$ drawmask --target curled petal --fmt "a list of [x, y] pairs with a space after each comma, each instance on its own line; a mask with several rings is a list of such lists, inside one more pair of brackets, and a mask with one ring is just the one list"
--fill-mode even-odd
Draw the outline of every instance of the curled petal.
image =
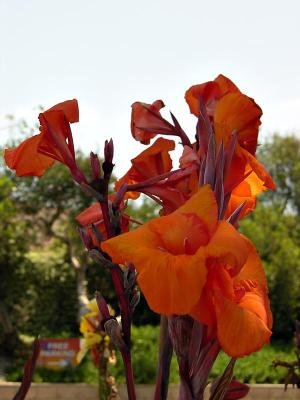
[[159, 133], [167, 133], [172, 134], [173, 130], [172, 125], [167, 121], [163, 119], [159, 111], [165, 106], [162, 100], [155, 100], [152, 104], [148, 104], [140, 102], [136, 102], [132, 104], [131, 127], [131, 132], [133, 137], [137, 140], [144, 144], [149, 144], [151, 139]]
[[263, 182], [265, 188], [268, 189], [273, 189], [277, 188], [272, 178], [268, 173], [262, 164], [251, 154], [247, 151], [243, 149], [239, 149], [242, 155], [247, 161], [250, 167], [255, 173], [259, 179]]
[[263, 181], [260, 180], [255, 173], [252, 172], [247, 178], [243, 181], [232, 191], [228, 205], [226, 210], [225, 219], [229, 218], [229, 216], [233, 214], [236, 209], [238, 209], [244, 202], [244, 206], [240, 215], [239, 214], [239, 219], [247, 215], [255, 209], [256, 205], [256, 197], [262, 192], [266, 190], [265, 186], [263, 185]]
[[71, 99], [73, 100], [67, 100], [61, 103], [59, 103], [52, 107], [48, 110], [46, 111], [61, 111], [65, 114], [66, 118], [69, 123], [74, 123], [79, 121], [79, 112], [78, 103], [76, 99]]
[[238, 285], [239, 281], [252, 281], [256, 282], [263, 288], [267, 291], [267, 282], [265, 272], [263, 268], [261, 260], [258, 254], [256, 249], [250, 240], [245, 237], [246, 243], [249, 250], [247, 259], [243, 267], [237, 276], [235, 276], [233, 281], [235, 286]]
[[263, 311], [265, 307], [265, 299], [260, 295], [252, 293], [247, 293], [244, 297], [242, 302], [238, 304], [221, 296], [216, 296], [215, 302], [217, 322], [217, 333], [221, 346], [228, 355], [235, 358], [242, 357], [258, 350], [263, 347], [264, 344], [269, 343], [271, 332], [266, 323], [265, 318], [266, 313]]

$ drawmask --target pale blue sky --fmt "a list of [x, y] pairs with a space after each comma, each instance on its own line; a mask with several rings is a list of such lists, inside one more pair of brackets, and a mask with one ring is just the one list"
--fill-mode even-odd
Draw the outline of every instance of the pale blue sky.
[[[137, 100], [148, 102], [161, 98], [177, 117], [184, 127], [193, 135], [195, 120], [189, 113], [184, 97], [185, 90], [194, 84], [211, 80], [220, 73], [227, 75], [247, 94], [255, 99], [264, 111], [262, 137], [266, 137], [275, 130], [285, 133], [293, 131], [300, 133], [300, 56], [299, 51], [300, 27], [300, 2], [296, 0], [250, 0], [209, 0], [151, 0], [106, 1], [98, 0], [0, 0], [0, 127], [4, 125], [3, 118], [8, 113], [35, 121], [36, 112], [34, 108], [40, 104], [47, 108], [66, 99], [77, 98], [80, 106], [80, 123], [73, 129], [76, 145], [86, 151], [101, 149], [104, 139], [113, 137], [116, 148], [117, 173], [121, 174], [128, 168], [130, 159], [144, 148], [130, 137], [130, 105]], [[4, 130], [0, 130], [0, 144], [8, 138]]]

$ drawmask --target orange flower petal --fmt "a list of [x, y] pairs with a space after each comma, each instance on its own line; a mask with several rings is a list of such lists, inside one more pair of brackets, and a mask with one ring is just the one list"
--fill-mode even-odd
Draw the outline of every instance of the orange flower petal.
[[250, 280], [257, 283], [267, 291], [267, 282], [265, 272], [260, 258], [255, 247], [250, 240], [245, 237], [246, 243], [249, 250], [247, 259], [243, 267], [240, 271], [238, 275], [233, 278], [234, 285], [237, 285], [239, 281], [246, 281]]
[[155, 250], [148, 251], [146, 254], [141, 248], [135, 256], [134, 264], [137, 268], [141, 265], [141, 271], [138, 276], [138, 282], [147, 300], [151, 309], [158, 313], [167, 315], [174, 314], [187, 314], [198, 300], [205, 282], [207, 272], [205, 266], [204, 259], [199, 253], [198, 257], [185, 255], [173, 256], [166, 252]]
[[231, 268], [231, 276], [237, 275], [245, 263], [248, 257], [249, 249], [246, 241], [244, 237], [231, 225], [225, 221], [221, 221], [218, 225], [217, 229], [215, 233], [206, 247], [206, 254], [211, 257], [219, 259], [222, 262], [228, 264], [228, 268]]
[[191, 88], [186, 91], [185, 98], [189, 106], [191, 113], [198, 117], [199, 115], [199, 106], [200, 97], [204, 103], [205, 103], [208, 115], [213, 115], [214, 109], [218, 100], [223, 96], [231, 92], [240, 92], [234, 83], [229, 79], [223, 75], [219, 75], [214, 81], [210, 81], [202, 84], [192, 86]]
[[200, 113], [200, 97], [208, 109], [210, 115], [210, 110], [214, 105], [215, 101], [221, 96], [221, 91], [217, 82], [210, 81], [205, 83], [192, 86], [186, 91], [185, 95], [185, 99], [189, 106], [191, 113], [198, 117], [199, 117]]
[[8, 167], [16, 171], [16, 176], [37, 176], [39, 177], [43, 175], [47, 169], [53, 165], [54, 161], [53, 159], [46, 156], [37, 152], [38, 147], [41, 139], [41, 134], [32, 137], [22, 142], [17, 148], [11, 149], [6, 149], [4, 155], [5, 161]]
[[242, 357], [258, 350], [265, 344], [269, 342], [271, 332], [262, 318], [263, 310], [262, 300], [259, 295], [251, 293], [246, 293], [241, 303], [237, 304], [221, 296], [216, 296], [215, 301], [217, 321], [217, 332], [218, 338], [223, 349], [228, 355], [234, 358]]
[[204, 261], [203, 252], [196, 255], [173, 255], [164, 250], [159, 236], [148, 229], [148, 224], [131, 232], [119, 236], [103, 242], [101, 246], [103, 251], [107, 252], [112, 258], [114, 262], [124, 264], [131, 261], [135, 266], [138, 272], [138, 282], [150, 306], [153, 310], [162, 314], [186, 314], [198, 300], [205, 282], [206, 274], [206, 269]]
[[211, 185], [205, 185], [199, 189], [197, 193], [192, 196], [186, 203], [179, 208], [176, 212], [181, 213], [195, 213], [206, 226], [208, 230], [210, 236], [215, 232], [217, 225], [218, 209], [214, 194], [210, 186]]
[[47, 110], [45, 113], [49, 111], [61, 111], [65, 114], [66, 118], [69, 123], [74, 123], [79, 121], [79, 112], [78, 103], [76, 99], [71, 99], [73, 100], [67, 100], [61, 103], [59, 103]]
[[102, 212], [100, 204], [98, 202], [91, 205], [91, 206], [87, 208], [78, 215], [77, 215], [75, 219], [83, 226], [92, 224], [93, 223], [102, 219]]
[[242, 148], [239, 149], [239, 150], [243, 157], [246, 159], [250, 166], [257, 176], [263, 183], [266, 189], [273, 189], [277, 188], [272, 178], [265, 169], [263, 165], [251, 154], [247, 151]]
[[216, 321], [215, 317], [215, 313], [214, 306], [212, 301], [212, 297], [206, 285], [205, 285], [202, 291], [200, 299], [196, 304], [196, 305], [192, 307], [191, 311], [189, 313], [190, 316], [206, 325], [210, 326], [214, 325]]
[[262, 110], [252, 99], [247, 96], [237, 92], [233, 93], [229, 93], [220, 99], [217, 103], [214, 112], [214, 124], [217, 144], [223, 139], [226, 144], [231, 134], [236, 131], [238, 135], [238, 141], [241, 146], [251, 153], [255, 154], [257, 144], [258, 128], [261, 123], [260, 118], [262, 114]]
[[[162, 247], [162, 242], [159, 236], [150, 230], [148, 228], [148, 224], [144, 224], [144, 225], [134, 230], [129, 232], [110, 239], [102, 243], [101, 247], [103, 251], [109, 254], [114, 262], [120, 264], [125, 264], [129, 262], [134, 262], [137, 249], [143, 249], [144, 252], [147, 253], [148, 249], [157, 249]], [[142, 266], [137, 266], [136, 264], [136, 268], [142, 268]]]
[[246, 203], [245, 204], [239, 218], [240, 219], [246, 215], [253, 211], [256, 206], [256, 197], [262, 192], [266, 190], [264, 183], [254, 172], [251, 172], [240, 184], [233, 189], [227, 208], [225, 218], [228, 218], [242, 203]]
[[194, 213], [183, 213], [175, 212], [170, 215], [155, 219], [149, 222], [148, 227], [151, 230], [161, 237], [162, 243], [162, 247], [172, 254], [195, 254], [199, 247], [207, 244], [210, 237], [209, 232], [204, 222]]
[[232, 93], [236, 92], [241, 93], [237, 86], [228, 78], [225, 76], [221, 74], [214, 80], [218, 85], [222, 96], [226, 95], [228, 93]]
[[157, 100], [150, 104], [140, 102], [136, 102], [132, 104], [131, 126], [131, 132], [133, 137], [137, 140], [144, 144], [149, 144], [151, 139], [158, 133], [168, 132], [172, 135], [172, 130], [166, 121], [163, 120], [160, 114], [159, 110], [165, 106], [162, 100]]

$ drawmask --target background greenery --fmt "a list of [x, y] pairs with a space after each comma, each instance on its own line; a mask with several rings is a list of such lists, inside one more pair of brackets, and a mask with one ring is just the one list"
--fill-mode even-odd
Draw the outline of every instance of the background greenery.
[[[57, 164], [44, 175], [43, 179], [29, 178], [17, 178], [3, 167], [0, 172], [0, 356], [7, 363], [8, 379], [20, 379], [19, 365], [23, 364], [26, 354], [19, 334], [32, 336], [39, 335], [46, 337], [79, 336], [78, 321], [82, 306], [81, 295], [91, 298], [95, 290], [100, 290], [113, 307], [117, 308], [108, 274], [87, 258], [77, 234], [74, 217], [92, 202], [70, 179], [68, 172], [62, 165]], [[272, 347], [239, 361], [236, 370], [237, 377], [249, 382], [275, 382], [282, 379], [282, 374], [268, 367], [274, 358], [290, 359], [293, 355], [291, 348], [295, 319], [300, 316], [300, 140], [294, 136], [281, 137], [275, 134], [267, 143], [259, 148], [258, 156], [273, 176], [277, 184], [277, 192], [269, 192], [261, 196], [256, 211], [241, 222], [241, 230], [256, 244], [267, 272], [274, 320]], [[134, 328], [134, 360], [138, 382], [153, 381], [155, 376], [156, 345], [158, 316], [151, 312], [142, 297], [134, 317], [134, 324], [142, 328]], [[59, 380], [68, 381], [93, 380], [95, 375], [91, 362], [87, 359], [78, 369], [57, 374], [47, 371], [37, 370], [34, 380]], [[151, 201], [144, 199], [137, 205], [129, 205], [129, 213], [135, 218], [144, 221], [156, 215], [158, 211]], [[80, 165], [86, 172], [89, 168], [89, 160], [79, 153]], [[224, 367], [225, 356], [221, 356], [214, 369], [214, 375]], [[113, 370], [117, 377], [122, 378], [121, 362]], [[176, 376], [176, 364], [173, 360], [172, 381]]]
[[[295, 360], [295, 356], [293, 348], [291, 344], [276, 343], [271, 346], [265, 346], [262, 350], [247, 357], [238, 360], [235, 369], [235, 377], [239, 380], [248, 383], [283, 383], [285, 375], [285, 370], [280, 368], [276, 369], [272, 366], [272, 361], [276, 359], [283, 359], [287, 361]], [[159, 333], [158, 326], [145, 325], [138, 327], [133, 327], [132, 337], [133, 347], [132, 352], [136, 383], [155, 383], [157, 355], [157, 341]], [[85, 382], [97, 385], [97, 371], [88, 355], [78, 367], [66, 369], [58, 372], [37, 368], [34, 375], [34, 382]], [[229, 357], [222, 352], [214, 365], [210, 378], [212, 380], [221, 374], [224, 370], [229, 361]], [[110, 372], [115, 376], [118, 383], [124, 383], [124, 373], [121, 359], [118, 355], [116, 365], [110, 368]], [[21, 356], [18, 368], [15, 366], [8, 369], [7, 374], [7, 379], [13, 381], [20, 380], [22, 373], [22, 365], [23, 359]], [[178, 373], [177, 362], [173, 355], [171, 366], [170, 382], [174, 383], [178, 383]]]

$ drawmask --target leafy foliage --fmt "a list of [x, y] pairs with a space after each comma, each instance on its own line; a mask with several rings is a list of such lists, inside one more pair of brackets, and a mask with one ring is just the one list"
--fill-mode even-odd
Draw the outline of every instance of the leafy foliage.
[[263, 261], [267, 275], [274, 321], [274, 338], [288, 341], [292, 338], [294, 327], [294, 319], [299, 318], [300, 308], [300, 206], [299, 200], [300, 186], [300, 140], [294, 136], [282, 137], [275, 135], [269, 143], [260, 150], [260, 156], [263, 161], [272, 172], [277, 185], [276, 191], [267, 193], [263, 195], [255, 212], [241, 222], [241, 231], [253, 241]]
[[[244, 358], [238, 360], [234, 373], [237, 380], [249, 383], [282, 383], [285, 378], [285, 371], [272, 367], [272, 361], [275, 359], [283, 359], [287, 361], [293, 361], [295, 357], [292, 344], [275, 343], [270, 346], [265, 346], [262, 350]], [[159, 333], [158, 327], [149, 326], [133, 327], [133, 361], [134, 371], [137, 383], [154, 383], [156, 375], [157, 347], [157, 341]], [[34, 375], [34, 382], [85, 382], [93, 384], [97, 384], [97, 370], [87, 356], [79, 367], [66, 369], [59, 372], [37, 368]], [[212, 380], [221, 374], [224, 370], [229, 361], [229, 357], [225, 353], [221, 353], [217, 359], [210, 378]], [[119, 357], [115, 366], [111, 368], [111, 372], [115, 376], [118, 383], [124, 382], [124, 374], [121, 360]], [[14, 381], [20, 379], [25, 358], [23, 358], [19, 368], [11, 368], [9, 373], [6, 379]], [[178, 383], [178, 371], [177, 362], [173, 356], [171, 367], [170, 383]]]

